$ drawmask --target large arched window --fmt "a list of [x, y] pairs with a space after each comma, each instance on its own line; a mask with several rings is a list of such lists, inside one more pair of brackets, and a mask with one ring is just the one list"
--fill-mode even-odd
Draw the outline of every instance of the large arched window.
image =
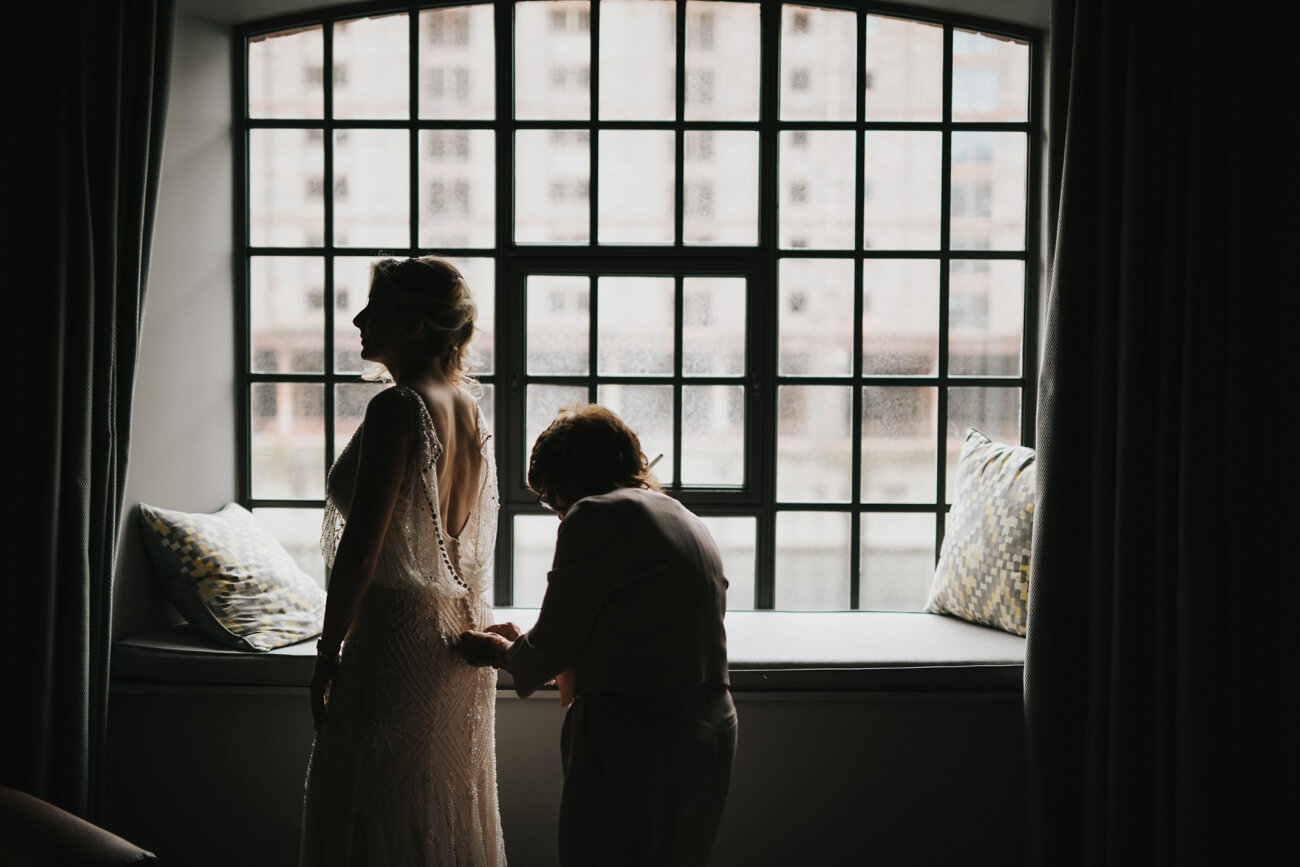
[[327, 467], [355, 428], [376, 385], [362, 382], [353, 314], [365, 303], [369, 263], [379, 256], [438, 252], [462, 266], [480, 305], [482, 332], [477, 344], [484, 408], [495, 427], [502, 500], [496, 604], [539, 605], [557, 525], [523, 488], [526, 455], [534, 437], [561, 404], [592, 399], [613, 407], [636, 427], [665, 487], [705, 518], [725, 552], [732, 608], [916, 610], [923, 606], [952, 494], [952, 470], [967, 426], [1008, 442], [1033, 442], [1037, 120], [1033, 33], [889, 5], [680, 0], [500, 0], [437, 6], [382, 6], [264, 22], [241, 30], [245, 61], [237, 111], [239, 170], [242, 451], [241, 496], [318, 575], [316, 540]]

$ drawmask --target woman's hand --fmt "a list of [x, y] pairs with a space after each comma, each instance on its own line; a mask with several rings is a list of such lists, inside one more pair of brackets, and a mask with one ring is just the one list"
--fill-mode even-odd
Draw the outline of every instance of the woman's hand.
[[481, 632], [475, 631], [467, 631], [461, 634], [456, 644], [456, 649], [467, 662], [477, 667], [490, 666], [500, 668], [504, 664], [507, 650], [512, 642], [501, 634], [485, 630]]
[[506, 622], [489, 625], [482, 631], [499, 635], [511, 642], [518, 640], [522, 634], [520, 629], [514, 622]]
[[310, 686], [311, 706], [315, 731], [320, 732], [327, 718], [328, 695], [339, 666], [338, 658], [317, 654]]

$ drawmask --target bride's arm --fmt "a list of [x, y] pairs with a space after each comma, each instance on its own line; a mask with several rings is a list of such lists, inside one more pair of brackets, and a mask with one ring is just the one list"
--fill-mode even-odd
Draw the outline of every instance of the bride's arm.
[[411, 432], [408, 411], [398, 393], [390, 389], [382, 392], [370, 401], [366, 411], [352, 503], [330, 576], [323, 626], [312, 684], [312, 708], [317, 730], [326, 718], [324, 696], [337, 665], [341, 646], [356, 616], [366, 589], [371, 581], [405, 473], [410, 446]]

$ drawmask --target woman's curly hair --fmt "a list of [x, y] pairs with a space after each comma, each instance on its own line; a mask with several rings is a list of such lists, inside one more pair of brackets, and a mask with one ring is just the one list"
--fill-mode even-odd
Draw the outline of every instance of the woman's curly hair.
[[527, 478], [530, 490], [538, 496], [542, 504], [554, 509], [586, 497], [606, 493], [617, 488], [638, 487], [661, 490], [634, 431], [613, 411], [599, 404], [574, 404], [561, 409], [549, 427], [540, 434], [531, 452]]

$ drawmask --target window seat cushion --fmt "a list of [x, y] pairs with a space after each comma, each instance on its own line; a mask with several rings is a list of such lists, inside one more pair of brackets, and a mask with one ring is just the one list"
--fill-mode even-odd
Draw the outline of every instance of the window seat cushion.
[[[828, 691], [1019, 692], [1022, 686], [1025, 640], [1015, 635], [936, 614], [904, 612], [743, 612], [731, 612], [726, 617], [732, 684], [734, 691]], [[187, 625], [177, 625], [117, 641], [113, 649], [113, 676], [120, 682], [223, 685], [305, 686], [309, 681], [315, 653], [314, 642], [308, 641], [257, 653], [227, 649], [204, 638]], [[497, 608], [497, 621], [512, 620], [527, 630], [535, 620], [537, 609]], [[499, 686], [510, 687], [509, 675], [502, 675]]]
[[315, 655], [315, 639], [279, 647], [268, 651], [242, 651], [218, 644], [201, 635], [190, 624], [180, 624], [147, 632], [115, 642], [112, 655], [112, 676], [119, 681], [184, 684], [227, 685], [304, 686], [310, 681]]

